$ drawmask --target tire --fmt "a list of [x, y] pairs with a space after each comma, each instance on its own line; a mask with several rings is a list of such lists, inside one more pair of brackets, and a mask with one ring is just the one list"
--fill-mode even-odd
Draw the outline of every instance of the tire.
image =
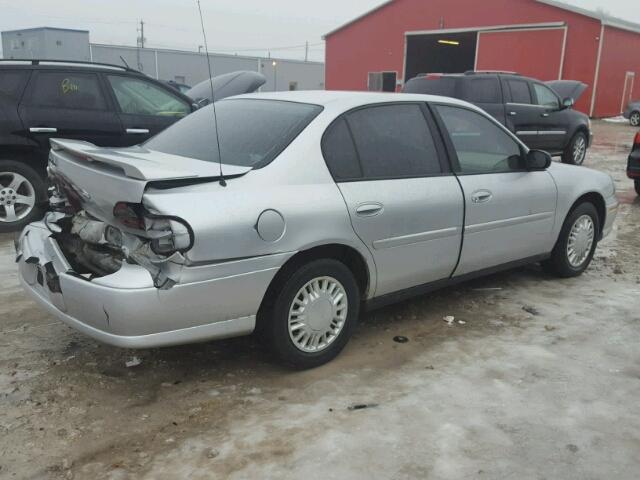
[[562, 162], [564, 163], [576, 165], [583, 165], [586, 156], [588, 145], [588, 139], [586, 134], [580, 131], [576, 133], [565, 150], [562, 156]]
[[0, 159], [0, 233], [16, 231], [20, 230], [30, 223], [41, 218], [44, 212], [44, 205], [47, 199], [46, 190], [46, 185], [41, 175], [28, 165], [20, 161]]
[[[353, 274], [349, 268], [339, 261], [332, 259], [321, 259], [312, 261], [302, 266], [286, 277], [280, 285], [276, 287], [263, 321], [262, 332], [270, 348], [279, 360], [289, 366], [300, 369], [308, 369], [317, 367], [330, 361], [338, 355], [349, 341], [358, 320], [361, 298], [360, 290]], [[306, 287], [306, 293], [317, 294], [318, 298], [312, 299], [313, 303], [303, 303], [301, 299], [309, 300], [302, 291]], [[342, 301], [335, 307], [331, 300], [338, 297], [342, 293]], [[310, 337], [305, 348], [305, 334]], [[314, 342], [317, 338], [318, 345], [314, 351]], [[306, 321], [300, 321], [302, 315], [306, 315]], [[330, 285], [336, 286], [334, 290]], [[336, 336], [331, 335], [337, 331]]]
[[635, 179], [634, 182], [635, 190], [638, 196], [640, 196], [640, 179]]
[[[562, 278], [569, 278], [581, 275], [589, 266], [592, 260], [597, 246], [600, 229], [600, 220], [595, 206], [591, 203], [585, 202], [576, 207], [567, 217], [562, 228], [559, 239], [553, 251], [550, 259], [545, 261], [542, 265], [547, 272]], [[571, 251], [569, 245], [575, 228], [579, 228], [579, 222], [583, 222], [581, 226], [586, 226], [590, 220], [592, 229], [591, 244], [588, 248], [584, 246], [589, 243], [580, 243], [584, 238], [589, 236], [588, 229], [579, 230], [573, 249]], [[570, 253], [581, 253], [572, 259]]]
[[631, 126], [636, 127], [640, 126], [640, 111], [635, 111], [630, 114], [630, 124]]

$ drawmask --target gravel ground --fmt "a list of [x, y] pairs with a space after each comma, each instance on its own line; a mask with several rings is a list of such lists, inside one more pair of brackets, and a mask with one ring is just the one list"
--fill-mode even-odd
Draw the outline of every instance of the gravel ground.
[[[193, 346], [136, 352], [99, 345], [47, 316], [21, 291], [17, 280], [11, 235], [0, 238], [0, 478], [153, 479], [415, 479], [637, 479], [640, 471], [640, 254], [640, 203], [623, 171], [634, 130], [624, 125], [595, 122], [596, 142], [585, 165], [613, 174], [622, 204], [615, 232], [599, 246], [592, 268], [581, 278], [568, 280], [551, 279], [534, 266], [482, 279], [366, 315], [345, 352], [332, 364], [309, 372], [291, 372], [275, 365], [257, 342], [249, 338]], [[449, 314], [464, 322], [448, 326], [442, 319]], [[410, 341], [401, 345], [392, 339], [405, 335]]]

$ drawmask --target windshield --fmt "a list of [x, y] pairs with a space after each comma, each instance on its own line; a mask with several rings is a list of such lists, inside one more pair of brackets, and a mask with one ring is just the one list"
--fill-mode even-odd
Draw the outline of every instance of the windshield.
[[[216, 111], [219, 127], [219, 134], [222, 163], [230, 165], [259, 168], [268, 164], [288, 146], [321, 111], [322, 107], [315, 105], [282, 101], [251, 99], [230, 99], [216, 103]], [[220, 161], [216, 144], [214, 113], [212, 105], [208, 105], [185, 118], [146, 142], [144, 146], [151, 150], [216, 163]]]

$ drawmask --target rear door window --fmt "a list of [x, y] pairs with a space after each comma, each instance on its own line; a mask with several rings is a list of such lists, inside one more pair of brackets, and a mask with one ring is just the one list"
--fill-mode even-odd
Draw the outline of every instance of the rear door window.
[[416, 104], [395, 104], [367, 107], [347, 114], [347, 118], [359, 156], [364, 179], [385, 179], [434, 175], [442, 172], [434, 140], [420, 105]]
[[107, 110], [107, 104], [100, 85], [97, 74], [87, 73], [65, 72], [42, 72], [37, 72], [33, 87], [29, 89], [32, 93], [26, 103], [38, 107], [48, 107], [64, 109], [91, 110]]
[[476, 103], [495, 104], [502, 103], [500, 87], [498, 79], [494, 77], [495, 78], [476, 78], [468, 79], [465, 83], [465, 97], [469, 102]]
[[529, 104], [533, 104], [531, 93], [528, 82], [523, 80], [508, 79], [506, 82], [509, 88], [511, 95], [511, 102], [513, 103], [531, 105]]
[[362, 177], [362, 171], [352, 137], [347, 124], [344, 118], [340, 118], [330, 126], [323, 138], [322, 145], [323, 154], [328, 167], [332, 175], [336, 181], [340, 181], [357, 179]]

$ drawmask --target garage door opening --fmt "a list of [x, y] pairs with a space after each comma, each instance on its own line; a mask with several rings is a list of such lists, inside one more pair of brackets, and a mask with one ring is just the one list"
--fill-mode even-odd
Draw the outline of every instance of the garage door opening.
[[405, 80], [411, 79], [422, 73], [462, 73], [474, 69], [477, 43], [477, 32], [452, 33], [420, 34], [407, 35], [407, 44]]

